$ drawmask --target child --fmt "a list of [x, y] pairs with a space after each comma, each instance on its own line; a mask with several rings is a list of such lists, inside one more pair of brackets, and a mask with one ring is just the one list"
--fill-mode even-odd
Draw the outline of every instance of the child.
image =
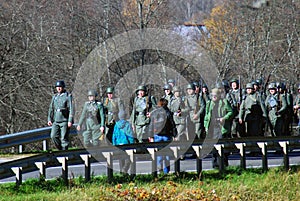
[[[126, 119], [126, 114], [124, 110], [120, 110], [118, 114], [119, 118], [114, 127], [114, 129], [112, 139], [112, 144], [115, 145], [119, 145], [130, 144], [134, 143], [134, 140], [132, 127], [130, 123]], [[127, 173], [131, 165], [129, 157], [124, 158], [126, 159], [120, 159], [120, 171], [126, 173]]]

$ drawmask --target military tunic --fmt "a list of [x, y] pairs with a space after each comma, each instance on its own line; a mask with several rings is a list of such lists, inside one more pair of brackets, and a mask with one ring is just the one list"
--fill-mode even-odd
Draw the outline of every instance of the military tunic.
[[[239, 124], [239, 110], [242, 100], [242, 90], [240, 89], [233, 89], [229, 91], [228, 96], [232, 97], [231, 98], [230, 100], [231, 100], [230, 104], [233, 110], [233, 113], [234, 117], [232, 121], [231, 130], [231, 136], [234, 137], [241, 137], [245, 135], [245, 131], [244, 124]], [[227, 100], [229, 100], [228, 97]]]
[[263, 131], [262, 126], [263, 128], [263, 122], [266, 120], [267, 116], [265, 106], [263, 101], [262, 103], [261, 96], [256, 93], [252, 93], [254, 94], [249, 94], [245, 97], [241, 104], [239, 114], [239, 119], [241, 119], [245, 122], [246, 130], [246, 134], [248, 137], [251, 136], [261, 136], [263, 135]]
[[149, 118], [145, 115], [156, 107], [156, 101], [154, 97], [152, 95], [149, 99], [148, 95], [143, 97], [136, 97], [133, 104], [133, 108], [130, 119], [132, 124], [135, 128], [135, 132], [138, 142], [142, 142], [148, 139], [148, 134], [146, 129], [150, 122], [150, 118]]
[[85, 147], [88, 147], [92, 145], [95, 146], [99, 145], [99, 139], [102, 134], [103, 136], [103, 133], [101, 133], [100, 128], [105, 126], [105, 116], [103, 106], [103, 104], [97, 101], [87, 101], [89, 102], [85, 102], [81, 116], [79, 122], [79, 126], [85, 124], [86, 129], [82, 132]]
[[287, 105], [286, 98], [284, 94], [280, 94], [276, 93], [274, 95], [270, 94], [267, 97], [265, 101], [265, 105], [267, 109], [269, 119], [274, 131], [275, 135], [278, 136], [283, 135], [283, 128], [284, 120], [283, 116], [286, 111], [287, 107]]
[[298, 122], [298, 135], [300, 135], [300, 92], [296, 97], [294, 103], [294, 107], [297, 107], [298, 105], [298, 109], [294, 109], [294, 113], [295, 112], [297, 116], [299, 121]]
[[171, 113], [172, 111], [174, 121], [176, 126], [177, 131], [177, 135], [176, 140], [186, 140], [187, 138], [187, 133], [185, 133], [185, 125], [186, 117], [182, 114], [179, 115], [179, 112], [181, 112], [181, 109], [185, 107], [184, 105], [184, 101], [182, 97], [176, 97], [174, 96], [171, 102], [170, 109]]
[[103, 102], [103, 104], [105, 111], [106, 118], [105, 122], [106, 126], [106, 138], [111, 144], [112, 140], [112, 137], [115, 124], [119, 119], [118, 117], [118, 113], [120, 110], [124, 110], [124, 108], [123, 104], [119, 98], [115, 98], [109, 99], [110, 98], [105, 98]]
[[69, 133], [68, 122], [74, 123], [73, 122], [73, 111], [72, 98], [71, 94], [68, 93], [64, 91], [53, 96], [49, 107], [48, 116], [48, 122], [50, 121], [52, 122], [52, 126], [51, 133], [50, 135], [52, 140], [56, 147], [60, 150], [62, 149], [65, 150], [68, 148], [69, 144]]
[[[184, 102], [185, 108], [181, 110], [183, 114], [188, 116], [188, 123], [187, 121], [189, 139], [193, 139], [196, 135], [197, 139], [204, 138], [203, 134], [205, 133], [204, 125], [200, 123], [204, 121], [203, 120], [205, 115], [205, 102], [202, 97], [203, 96], [198, 96], [198, 98], [196, 94], [192, 94], [194, 95], [190, 95], [186, 96]], [[198, 119], [193, 119], [194, 115], [196, 115]]]

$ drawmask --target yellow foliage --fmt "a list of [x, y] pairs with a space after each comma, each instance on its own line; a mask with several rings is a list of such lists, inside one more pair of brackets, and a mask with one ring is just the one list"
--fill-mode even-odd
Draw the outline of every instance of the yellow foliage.
[[224, 6], [221, 5], [214, 8], [213, 8], [211, 13], [210, 18], [204, 21], [204, 23], [208, 31], [209, 31], [210, 37], [207, 42], [209, 45], [209, 49], [221, 54], [223, 51], [227, 42], [233, 38], [237, 37], [237, 28], [232, 22], [233, 20], [229, 14], [229, 11], [226, 10]]

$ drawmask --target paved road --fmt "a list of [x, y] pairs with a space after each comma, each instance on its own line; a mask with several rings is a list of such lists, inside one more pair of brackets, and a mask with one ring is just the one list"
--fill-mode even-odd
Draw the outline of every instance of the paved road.
[[[187, 172], [196, 172], [196, 166], [195, 159], [189, 159], [187, 160], [182, 160], [180, 163], [180, 170]], [[273, 153], [268, 153], [268, 166], [271, 167], [279, 166], [283, 166], [283, 159], [281, 155]], [[138, 161], [136, 169], [137, 174], [147, 174], [151, 173], [151, 162]], [[91, 170], [92, 175], [106, 175], [106, 167], [105, 163], [101, 162], [102, 163], [93, 163]], [[261, 167], [262, 163], [261, 156], [253, 157], [247, 156], [246, 162], [247, 168], [254, 168]], [[73, 177], [84, 176], [84, 165], [69, 166], [69, 177], [71, 178]], [[60, 176], [62, 171], [61, 167], [54, 167], [52, 168], [47, 168], [46, 173], [46, 178], [51, 179], [56, 178]], [[300, 165], [300, 151], [295, 151], [290, 154], [290, 165]], [[239, 154], [233, 154], [235, 155], [230, 155], [229, 160], [229, 166], [240, 166]], [[209, 156], [203, 159], [203, 170], [208, 170], [213, 169], [212, 166], [211, 157]], [[27, 173], [23, 175], [23, 181], [29, 178], [39, 178], [39, 171], [34, 171], [36, 172]], [[11, 177], [9, 178], [0, 180], [0, 183], [15, 182], [15, 177]], [[114, 169], [115, 173], [119, 171], [119, 164], [117, 160], [113, 164]], [[174, 161], [171, 161], [171, 171], [174, 171], [174, 167], [173, 165]], [[0, 160], [0, 162], [4, 162], [4, 160]]]

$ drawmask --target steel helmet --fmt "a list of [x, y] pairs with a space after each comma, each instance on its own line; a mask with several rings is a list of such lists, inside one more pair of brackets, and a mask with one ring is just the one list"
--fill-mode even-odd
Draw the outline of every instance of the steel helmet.
[[106, 89], [106, 93], [113, 93], [114, 91], [114, 87], [109, 87]]
[[88, 91], [88, 96], [95, 96], [96, 97], [98, 95], [96, 91], [96, 90], [91, 89], [91, 90]]
[[60, 80], [55, 83], [55, 87], [60, 87], [65, 88], [65, 82], [62, 80]]

